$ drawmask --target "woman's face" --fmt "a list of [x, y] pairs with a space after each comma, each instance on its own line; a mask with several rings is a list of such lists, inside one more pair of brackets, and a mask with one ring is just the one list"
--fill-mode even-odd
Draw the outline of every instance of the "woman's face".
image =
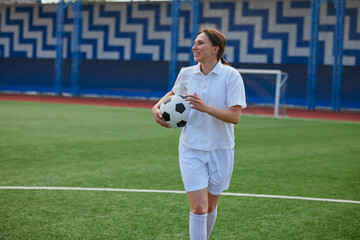
[[197, 37], [194, 42], [192, 49], [194, 56], [194, 61], [198, 62], [203, 63], [210, 61], [217, 60], [217, 53], [219, 49], [219, 47], [217, 46], [213, 46], [211, 42], [205, 33], [200, 33]]

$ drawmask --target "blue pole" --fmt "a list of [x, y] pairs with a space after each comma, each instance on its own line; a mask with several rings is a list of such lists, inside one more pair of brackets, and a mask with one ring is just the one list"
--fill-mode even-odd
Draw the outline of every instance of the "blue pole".
[[172, 88], [174, 84], [176, 79], [177, 67], [178, 59], [177, 61], [178, 43], [178, 33], [179, 13], [178, 9], [179, 5], [179, 0], [173, 0], [171, 6], [171, 20], [172, 18], [171, 25], [171, 45], [170, 60], [169, 64], [168, 83], [168, 90], [169, 92]]
[[318, 4], [318, 0], [312, 0], [311, 3], [311, 21], [310, 44], [310, 52], [308, 62], [308, 71], [307, 94], [307, 108], [311, 110], [315, 109], [316, 88], [317, 76], [317, 65], [318, 37], [319, 15], [319, 11], [320, 5]]
[[[171, 20], [172, 18], [171, 27], [171, 47], [168, 77], [168, 90], [171, 90], [176, 80], [178, 60], [177, 58], [178, 52], [178, 34], [179, 14], [179, 10], [182, 5], [189, 0], [172, 0], [171, 9]], [[200, 0], [192, 0], [192, 29], [191, 36], [192, 40], [195, 40], [197, 33], [199, 29], [199, 22]], [[190, 48], [189, 60], [190, 64], [194, 63], [192, 56], [192, 52]]]
[[334, 64], [333, 68], [332, 91], [332, 111], [339, 111], [340, 109], [341, 96], [342, 74], [342, 66], [343, 44], [343, 38], [344, 30], [343, 28], [344, 24], [345, 2], [345, 0], [337, 0], [335, 4], [336, 8], [336, 20], [334, 36]]
[[54, 94], [60, 96], [62, 92], [63, 70], [63, 55], [62, 57], [63, 52], [62, 48], [63, 48], [63, 10], [64, 0], [60, 0], [57, 4], [56, 21], [56, 54], [54, 70]]
[[72, 96], [78, 97], [79, 95], [79, 83], [80, 75], [81, 59], [80, 50], [81, 28], [82, 24], [81, 13], [81, 0], [76, 0], [73, 6], [74, 12], [74, 19], [72, 39], [72, 44], [73, 48], [72, 55], [72, 60], [71, 81], [71, 90]]
[[[193, 0], [192, 3], [192, 25], [191, 40], [191, 44], [194, 42], [197, 36], [197, 34], [199, 30], [199, 24], [200, 6], [200, 0]], [[189, 65], [195, 65], [196, 63], [193, 58], [193, 53], [191, 48], [190, 47], [189, 60]]]

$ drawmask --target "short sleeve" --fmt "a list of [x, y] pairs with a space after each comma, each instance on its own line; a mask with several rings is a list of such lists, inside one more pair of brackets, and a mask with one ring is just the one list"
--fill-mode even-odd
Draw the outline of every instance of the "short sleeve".
[[174, 85], [172, 89], [172, 90], [175, 94], [176, 95], [185, 95], [186, 91], [186, 89], [184, 81], [184, 73], [183, 69], [181, 69], [178, 75]]
[[245, 89], [244, 85], [243, 80], [239, 72], [234, 69], [233, 70], [227, 83], [227, 105], [229, 108], [233, 106], [240, 105], [243, 109], [247, 107], [246, 102]]

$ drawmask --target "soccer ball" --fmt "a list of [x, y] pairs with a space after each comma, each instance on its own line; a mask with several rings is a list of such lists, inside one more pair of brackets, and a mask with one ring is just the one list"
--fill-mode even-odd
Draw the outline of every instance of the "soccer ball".
[[164, 100], [160, 106], [160, 111], [162, 115], [163, 120], [171, 126], [171, 128], [181, 128], [185, 126], [187, 121], [190, 109], [190, 107], [189, 102], [185, 101], [185, 97], [184, 97], [180, 95], [173, 95], [168, 97]]

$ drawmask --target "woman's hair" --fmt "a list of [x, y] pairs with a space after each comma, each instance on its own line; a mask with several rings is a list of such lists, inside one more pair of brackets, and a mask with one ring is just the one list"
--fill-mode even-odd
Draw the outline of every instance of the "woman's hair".
[[214, 28], [210, 28], [206, 27], [201, 29], [198, 34], [199, 35], [202, 33], [206, 34], [210, 41], [212, 42], [213, 46], [218, 46], [219, 48], [218, 55], [217, 53], [217, 57], [218, 61], [220, 59], [223, 65], [229, 65], [229, 63], [223, 58], [224, 50], [225, 52], [226, 41], [225, 36], [218, 30]]

